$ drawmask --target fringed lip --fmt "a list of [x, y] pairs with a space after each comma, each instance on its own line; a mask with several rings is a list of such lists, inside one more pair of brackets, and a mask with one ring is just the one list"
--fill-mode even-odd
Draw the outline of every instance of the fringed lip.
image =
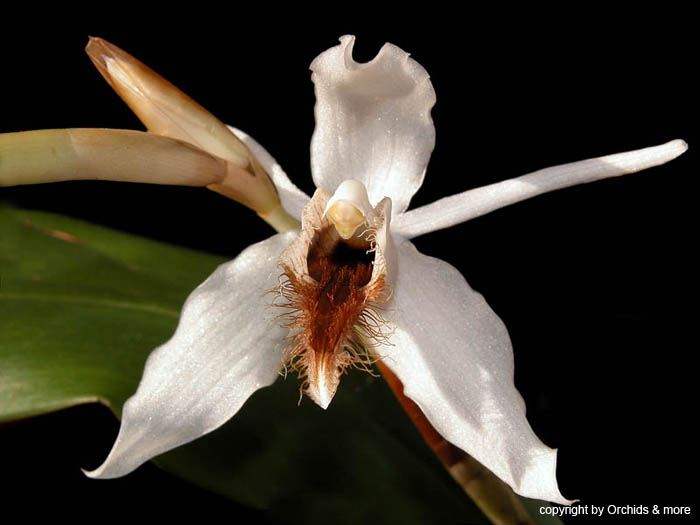
[[286, 367], [296, 371], [303, 382], [302, 391], [323, 408], [327, 408], [337, 389], [342, 373], [351, 366], [367, 370], [373, 359], [371, 350], [375, 342], [385, 342], [388, 323], [381, 312], [391, 297], [391, 278], [388, 271], [391, 266], [389, 224], [392, 201], [385, 199], [369, 213], [362, 213], [368, 218], [348, 239], [342, 238], [331, 219], [324, 213], [331, 198], [324, 190], [318, 189], [302, 213], [302, 231], [279, 258], [282, 272], [278, 306], [285, 308], [284, 325], [289, 331], [287, 349], [283, 357]]

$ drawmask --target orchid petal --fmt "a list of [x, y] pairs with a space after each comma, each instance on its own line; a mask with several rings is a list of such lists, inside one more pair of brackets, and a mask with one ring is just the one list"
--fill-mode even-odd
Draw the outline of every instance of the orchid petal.
[[575, 185], [632, 173], [663, 164], [676, 158], [687, 150], [687, 144], [681, 140], [674, 140], [662, 145], [575, 162], [544, 169], [512, 179], [470, 190], [444, 198], [425, 206], [406, 212], [395, 220], [393, 228], [395, 233], [405, 238], [411, 238], [452, 226], [520, 201], [551, 191]]
[[311, 145], [311, 165], [314, 182], [331, 196], [343, 180], [354, 179], [364, 183], [368, 191], [370, 202], [376, 203], [386, 196], [392, 199], [395, 214], [403, 212], [422, 183], [429, 158], [434, 146], [435, 134], [430, 111], [435, 102], [435, 94], [426, 71], [405, 52], [391, 44], [385, 44], [371, 62], [360, 64], [352, 59], [353, 36], [345, 36], [340, 39], [341, 43], [318, 56], [311, 65], [317, 101], [315, 108], [316, 126]]
[[270, 177], [276, 188], [283, 208], [291, 215], [298, 220], [301, 220], [302, 211], [311, 198], [296, 186], [292, 182], [282, 168], [267, 150], [248, 134], [236, 128], [229, 126], [229, 128], [248, 148], [265, 170]]
[[281, 357], [285, 332], [279, 325], [265, 292], [276, 287], [279, 275], [277, 264], [280, 254], [296, 234], [291, 233], [277, 235], [249, 247], [234, 260], [221, 266], [191, 294], [184, 306], [178, 328], [172, 339], [154, 351], [147, 360], [143, 377], [137, 391], [124, 405], [121, 429], [112, 450], [104, 463], [97, 469], [86, 474], [95, 478], [111, 478], [125, 475], [156, 455], [193, 440], [215, 429], [232, 417], [255, 391], [274, 382], [282, 365]]
[[395, 331], [391, 338], [392, 346], [383, 346], [378, 349], [385, 363], [403, 383], [405, 395], [416, 402], [430, 422], [443, 437], [475, 458], [523, 496], [566, 504], [571, 503], [560, 494], [556, 481], [556, 452], [542, 444], [530, 427], [525, 417], [525, 405], [513, 382], [514, 367], [512, 350], [506, 327], [481, 296], [473, 291], [459, 272], [446, 262], [420, 254], [409, 240], [399, 246], [399, 270], [394, 302]]

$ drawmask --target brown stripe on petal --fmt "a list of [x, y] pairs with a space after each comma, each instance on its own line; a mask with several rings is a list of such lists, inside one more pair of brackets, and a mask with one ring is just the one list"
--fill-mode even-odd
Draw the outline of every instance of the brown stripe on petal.
[[301, 235], [283, 255], [280, 263], [283, 270], [280, 289], [281, 302], [276, 305], [288, 310], [283, 316], [290, 331], [289, 344], [285, 357], [285, 363], [303, 379], [302, 391], [323, 408], [327, 407], [336, 391], [342, 374], [350, 365], [369, 371], [372, 345], [384, 337], [386, 322], [382, 315], [382, 308], [390, 296], [390, 287], [386, 282], [384, 272], [378, 270], [373, 227], [369, 224], [363, 237], [351, 239], [347, 242], [341, 239], [334, 227], [321, 213], [329, 196], [319, 190], [305, 210]]

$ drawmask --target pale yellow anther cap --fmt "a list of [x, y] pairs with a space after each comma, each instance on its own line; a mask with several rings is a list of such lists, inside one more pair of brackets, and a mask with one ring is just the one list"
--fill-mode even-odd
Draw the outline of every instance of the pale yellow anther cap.
[[347, 180], [342, 182], [328, 202], [325, 209], [324, 214], [330, 218], [342, 239], [348, 239], [352, 237], [360, 226], [366, 222], [368, 218], [374, 216], [374, 212], [372, 207], [369, 202], [366, 188], [363, 183], [355, 180]]

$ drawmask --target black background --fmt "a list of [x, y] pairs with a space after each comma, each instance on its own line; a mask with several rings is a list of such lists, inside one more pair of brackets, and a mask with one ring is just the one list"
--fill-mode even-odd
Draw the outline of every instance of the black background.
[[[694, 76], [697, 49], [683, 13], [538, 12], [454, 13], [431, 6], [431, 14], [403, 9], [380, 15], [353, 5], [340, 7], [348, 13], [326, 13], [326, 9], [184, 13], [175, 20], [129, 12], [121, 19], [75, 12], [21, 14], [7, 19], [0, 37], [0, 132], [63, 127], [143, 128], [102, 79], [83, 52], [89, 34], [106, 38], [143, 60], [223, 120], [249, 132], [273, 154], [298, 186], [311, 194], [308, 149], [313, 127], [313, 91], [307, 65], [345, 33], [357, 34], [355, 58], [369, 61], [385, 40], [404, 48], [429, 71], [438, 97], [433, 114], [438, 137], [425, 182], [411, 206], [425, 204], [443, 196], [565, 162], [659, 144], [675, 138], [685, 138], [691, 149], [672, 164], [637, 174], [555, 192], [415, 240], [419, 250], [453, 263], [507, 324], [515, 348], [516, 384], [525, 398], [532, 427], [547, 445], [559, 448], [558, 476], [563, 495], [596, 505], [686, 505], [700, 513], [695, 485], [688, 478], [697, 471], [695, 338], [690, 333], [696, 319], [695, 201], [697, 197], [698, 83]], [[106, 483], [84, 479], [78, 468], [98, 466], [110, 448], [119, 424], [105, 408], [88, 406], [0, 427], [0, 472], [6, 485], [2, 496], [30, 514], [49, 510], [81, 517], [108, 505], [112, 510], [147, 503], [153, 513], [188, 507], [257, 519], [256, 515], [147, 466], [124, 479]], [[82, 182], [2, 189], [0, 198], [24, 207], [54, 211], [145, 236], [232, 257], [245, 246], [272, 233], [253, 213], [207, 190], [110, 183]], [[570, 517], [567, 522], [603, 521]], [[605, 521], [626, 522], [619, 516]]]

